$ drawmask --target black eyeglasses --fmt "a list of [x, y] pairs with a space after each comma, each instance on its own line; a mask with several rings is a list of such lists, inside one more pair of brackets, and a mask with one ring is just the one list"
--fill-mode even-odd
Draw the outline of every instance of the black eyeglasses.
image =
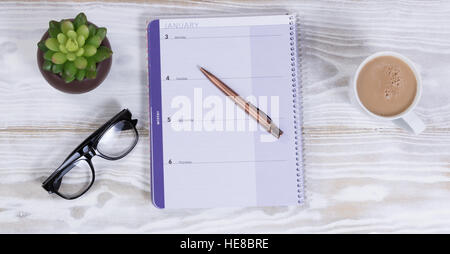
[[56, 170], [50, 177], [45, 180], [42, 187], [50, 193], [54, 193], [65, 199], [75, 199], [87, 192], [92, 185], [95, 179], [95, 172], [91, 159], [96, 155], [102, 158], [110, 160], [117, 160], [123, 158], [134, 148], [138, 141], [138, 133], [136, 129], [137, 119], [131, 120], [132, 114], [128, 109], [124, 109], [93, 133], [76, 148]]

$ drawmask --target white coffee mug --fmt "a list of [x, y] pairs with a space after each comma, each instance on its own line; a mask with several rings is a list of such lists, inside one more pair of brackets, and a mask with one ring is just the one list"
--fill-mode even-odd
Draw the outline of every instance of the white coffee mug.
[[[364, 112], [373, 117], [379, 119], [392, 121], [399, 126], [414, 134], [419, 134], [425, 129], [425, 125], [421, 119], [413, 112], [421, 97], [422, 91], [422, 83], [421, 78], [417, 69], [413, 62], [404, 56], [394, 52], [379, 52], [369, 56], [360, 64], [354, 76], [349, 89], [350, 94], [352, 101], [356, 101], [356, 103]], [[381, 116], [373, 113], [366, 108], [362, 103], [359, 97], [357, 90], [357, 80], [362, 69], [368, 62], [380, 56], [390, 56], [395, 57], [401, 60], [407, 64], [410, 68], [414, 74], [417, 84], [416, 94], [414, 99], [411, 105], [405, 110], [401, 113], [393, 116]]]

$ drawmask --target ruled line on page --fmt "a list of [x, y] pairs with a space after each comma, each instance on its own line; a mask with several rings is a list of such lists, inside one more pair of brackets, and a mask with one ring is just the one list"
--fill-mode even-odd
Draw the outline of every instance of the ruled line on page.
[[164, 163], [166, 165], [172, 165], [176, 164], [179, 165], [184, 165], [189, 164], [187, 165], [198, 164], [227, 164], [246, 163], [258, 163], [277, 162], [283, 162], [288, 160], [276, 159], [278, 160], [257, 160], [237, 161], [201, 161], [197, 162], [191, 161], [180, 161], [176, 162]]
[[275, 34], [273, 35], [243, 35], [223, 36], [180, 36], [182, 35], [178, 36], [168, 37], [169, 38], [162, 37], [161, 40], [169, 40], [188, 39], [215, 39], [234, 38], [248, 38], [267, 37], [278, 37], [282, 35], [280, 34]]
[[[163, 122], [163, 124], [167, 124], [168, 123], [173, 124], [173, 122], [183, 123], [184, 122], [206, 122], [204, 121], [213, 122], [219, 122], [238, 121], [245, 121], [250, 119], [252, 118], [236, 118], [218, 119], [211, 120], [207, 119], [178, 119], [174, 121], [171, 118], [170, 120], [166, 118]], [[271, 117], [272, 120], [277, 119], [275, 120], [287, 119], [287, 117]], [[171, 116], [167, 117], [170, 118], [170, 117]]]
[[[285, 78], [288, 76], [275, 75], [273, 76], [258, 76], [240, 77], [222, 77], [219, 79], [224, 80], [243, 79], [266, 79]], [[163, 82], [176, 81], [196, 80], [209, 80], [206, 78], [197, 78], [179, 77], [167, 79], [163, 77], [162, 80]]]

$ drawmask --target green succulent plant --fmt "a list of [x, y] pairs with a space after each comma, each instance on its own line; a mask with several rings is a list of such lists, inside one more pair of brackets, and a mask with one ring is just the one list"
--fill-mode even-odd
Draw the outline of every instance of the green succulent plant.
[[77, 80], [81, 81], [86, 78], [91, 79], [95, 78], [97, 74], [97, 64], [112, 56], [112, 51], [107, 47], [101, 46], [102, 40], [106, 37], [107, 29], [103, 27], [97, 29], [93, 24], [88, 24], [86, 15], [80, 12], [76, 17], [73, 22], [69, 20], [63, 20], [59, 22], [55, 21], [50, 21], [48, 30], [49, 36], [46, 40], [38, 42], [38, 48], [44, 52], [44, 58], [43, 69], [59, 75], [68, 83]]

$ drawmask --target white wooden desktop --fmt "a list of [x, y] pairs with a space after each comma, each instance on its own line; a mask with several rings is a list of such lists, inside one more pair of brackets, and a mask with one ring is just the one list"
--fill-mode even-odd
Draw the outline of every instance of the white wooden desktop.
[[[450, 232], [450, 1], [206, 1], [153, 1], [146, 3], [71, 2], [57, 3], [19, 2], [0, 2], [0, 233], [308, 233], [415, 233]], [[305, 207], [233, 208], [179, 210], [159, 210], [151, 204], [146, 47], [146, 21], [163, 15], [232, 14], [277, 10], [298, 13], [304, 38], [304, 61], [303, 70], [305, 161], [308, 203]], [[83, 10], [90, 20], [109, 29], [108, 34], [114, 52], [112, 70], [104, 83], [92, 92], [81, 95], [63, 94], [48, 85], [39, 72], [36, 61], [36, 45], [50, 20], [72, 17]], [[390, 50], [405, 54], [418, 65], [423, 79], [423, 95], [416, 111], [428, 127], [421, 135], [412, 136], [391, 123], [371, 119], [352, 106], [347, 96], [347, 87], [358, 64], [372, 52]], [[140, 141], [134, 151], [124, 159], [115, 162], [94, 159], [97, 179], [90, 192], [73, 202], [47, 194], [41, 187], [41, 183], [86, 136], [114, 114], [127, 106], [139, 120]]]

